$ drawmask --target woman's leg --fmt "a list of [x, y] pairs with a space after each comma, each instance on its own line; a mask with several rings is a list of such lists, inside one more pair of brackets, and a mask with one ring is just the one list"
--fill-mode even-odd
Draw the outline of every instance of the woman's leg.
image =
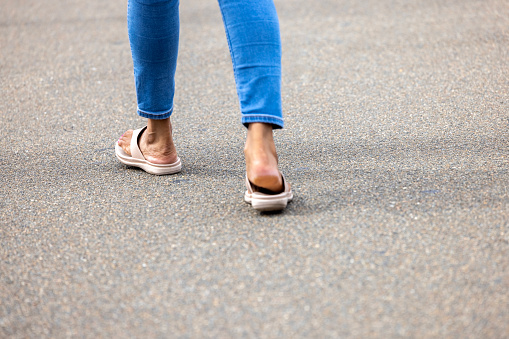
[[248, 179], [255, 185], [273, 191], [281, 191], [284, 186], [277, 166], [278, 162], [272, 131], [273, 128], [283, 128], [281, 97], [281, 47], [278, 16], [272, 0], [218, 0], [221, 9], [231, 55], [242, 116], [242, 123], [248, 127], [247, 139], [245, 147], [246, 167]]
[[281, 104], [281, 46], [278, 17], [272, 0], [219, 0], [232, 60], [237, 89], [242, 115], [242, 123], [247, 124], [257, 122], [273, 124], [274, 128], [283, 128], [283, 122]]
[[[139, 115], [148, 119], [147, 129], [140, 138], [139, 146], [146, 159], [154, 163], [171, 163], [177, 160], [177, 153], [172, 141], [170, 117], [173, 111], [173, 102], [175, 87], [174, 77], [176, 69], [179, 38], [179, 0], [128, 0], [128, 30], [133, 62]], [[119, 143], [126, 153], [130, 154], [131, 129], [120, 138]]]

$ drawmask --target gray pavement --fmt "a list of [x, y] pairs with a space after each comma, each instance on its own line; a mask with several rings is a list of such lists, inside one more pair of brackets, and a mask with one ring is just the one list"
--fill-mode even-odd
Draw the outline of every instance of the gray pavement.
[[282, 214], [260, 214], [243, 203], [243, 137], [231, 66], [219, 10], [216, 1], [186, 0], [181, 3], [182, 27], [174, 121], [176, 144], [184, 165], [182, 174], [159, 178], [119, 164], [114, 157], [113, 143], [127, 128], [142, 127], [145, 121], [135, 115], [135, 96], [123, 1], [3, 0], [0, 4], [0, 127], [0, 338], [49, 337], [309, 338], [338, 337], [501, 338], [509, 336], [509, 2], [490, 0], [319, 0], [277, 0], [283, 38], [284, 106], [287, 128], [276, 133], [282, 169], [294, 187], [295, 199]]

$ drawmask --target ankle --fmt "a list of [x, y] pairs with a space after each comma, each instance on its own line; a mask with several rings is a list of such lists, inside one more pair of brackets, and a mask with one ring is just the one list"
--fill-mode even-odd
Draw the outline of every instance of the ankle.
[[172, 128], [170, 118], [161, 120], [148, 119], [147, 128], [143, 135], [146, 143], [149, 144], [155, 144], [168, 143], [172, 138]]
[[275, 154], [275, 148], [272, 129], [272, 125], [263, 123], [251, 123], [248, 127], [247, 137], [244, 149], [245, 154], [249, 152], [258, 151], [266, 152], [269, 151]]
[[263, 123], [250, 123], [248, 126], [248, 130], [247, 134], [248, 136], [248, 140], [251, 139], [258, 139], [260, 138], [265, 140], [268, 139], [273, 140], [273, 129], [271, 124]]
[[278, 159], [272, 131], [272, 125], [268, 124], [256, 123], [249, 125], [247, 138], [244, 150], [247, 170], [250, 177], [259, 175], [264, 176], [278, 175], [278, 171], [277, 167], [278, 163]]

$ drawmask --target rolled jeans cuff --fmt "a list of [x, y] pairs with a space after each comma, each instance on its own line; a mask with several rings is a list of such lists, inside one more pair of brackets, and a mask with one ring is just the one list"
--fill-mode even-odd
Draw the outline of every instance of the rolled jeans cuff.
[[247, 127], [249, 123], [267, 123], [272, 124], [274, 130], [275, 129], [280, 129], [284, 128], [284, 122], [283, 118], [277, 117], [273, 115], [263, 114], [243, 114], [242, 117], [241, 121], [244, 126]]
[[169, 118], [173, 112], [173, 106], [171, 109], [167, 111], [157, 112], [148, 112], [141, 110], [138, 108], [137, 112], [140, 117], [157, 120], [160, 120]]

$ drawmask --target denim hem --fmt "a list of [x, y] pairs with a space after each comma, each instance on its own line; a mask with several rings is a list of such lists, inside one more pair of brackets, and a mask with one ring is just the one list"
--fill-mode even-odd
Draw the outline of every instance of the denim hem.
[[143, 111], [138, 108], [137, 112], [139, 116], [150, 119], [159, 120], [166, 119], [170, 117], [173, 111], [173, 106], [169, 111], [155, 112], [149, 112]]
[[247, 127], [249, 123], [258, 123], [256, 122], [264, 123], [268, 123], [272, 124], [274, 129], [280, 129], [284, 128], [284, 122], [283, 118], [277, 117], [272, 115], [260, 114], [244, 114], [241, 121], [244, 126]]

